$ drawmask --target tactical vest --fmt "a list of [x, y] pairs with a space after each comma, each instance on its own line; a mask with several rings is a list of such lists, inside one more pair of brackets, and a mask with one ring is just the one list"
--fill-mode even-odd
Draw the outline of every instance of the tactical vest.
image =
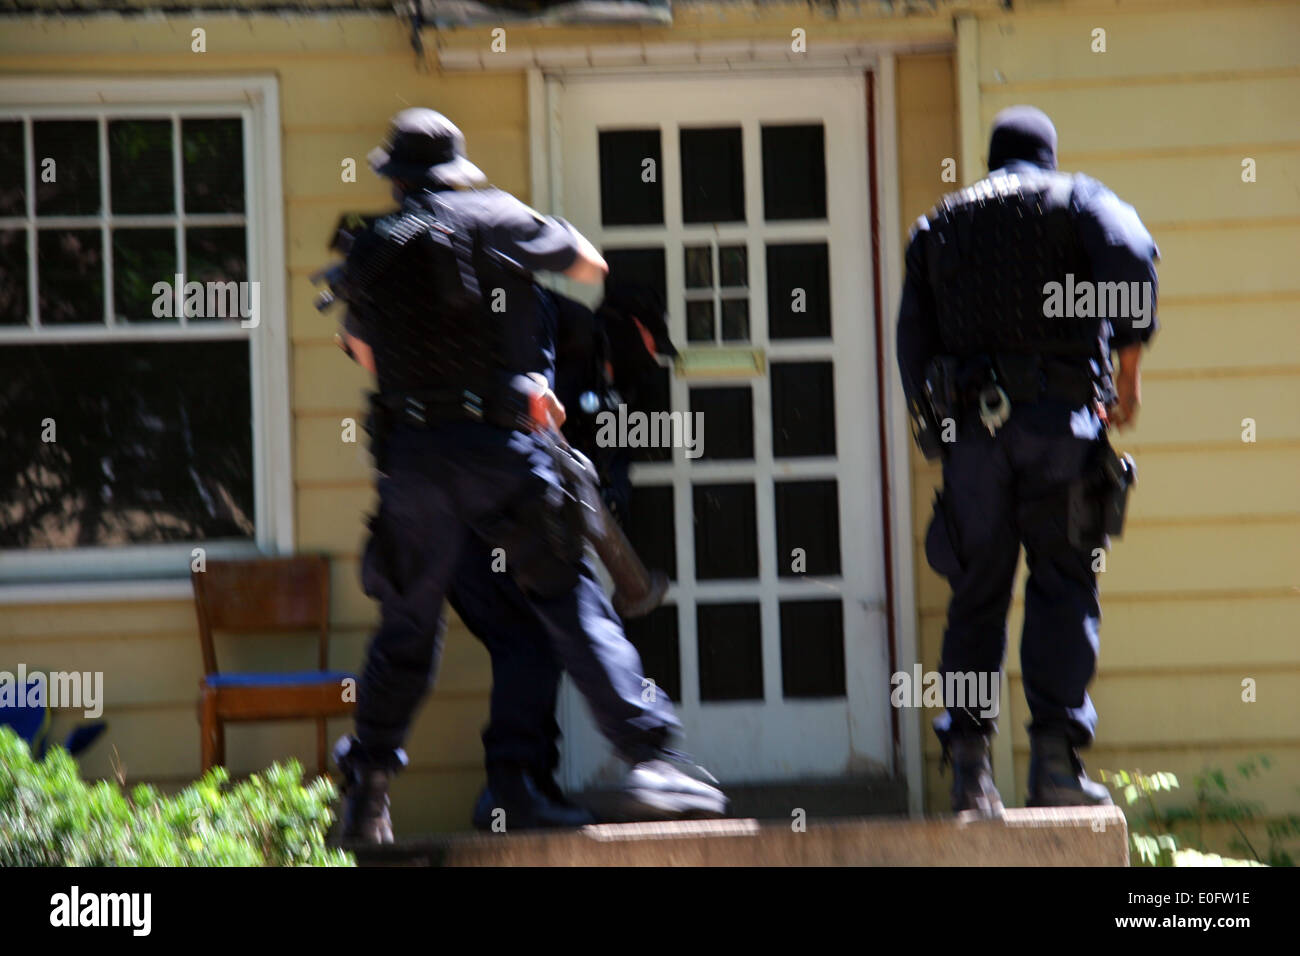
[[376, 221], [370, 230], [362, 234], [348, 259], [348, 297], [367, 317], [367, 338], [373, 353], [380, 393], [397, 394], [439, 389], [467, 390], [486, 395], [503, 375], [502, 315], [491, 312], [480, 291], [491, 287], [493, 264], [487, 261], [470, 218], [435, 196], [432, 210], [417, 198], [408, 198], [401, 209]]
[[1090, 265], [1080, 241], [1070, 203], [1073, 181], [1068, 174], [1046, 171], [992, 176], [943, 198], [928, 215], [926, 258], [944, 353], [964, 357], [1010, 353], [1101, 358], [1109, 332], [1100, 318], [1073, 318], [1069, 309], [1062, 315], [1047, 315], [1048, 284], [1091, 281]]

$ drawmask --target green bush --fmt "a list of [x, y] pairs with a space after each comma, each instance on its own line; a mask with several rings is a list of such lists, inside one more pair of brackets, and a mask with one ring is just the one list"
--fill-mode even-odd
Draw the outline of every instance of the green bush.
[[[1173, 773], [1146, 774], [1140, 771], [1101, 771], [1101, 778], [1128, 807], [1133, 864], [1150, 866], [1263, 865], [1293, 867], [1296, 859], [1286, 844], [1300, 836], [1300, 815], [1291, 814], [1281, 819], [1267, 820], [1261, 804], [1239, 798], [1235, 792], [1239, 783], [1219, 768], [1210, 768], [1194, 777], [1194, 797], [1190, 805], [1156, 805], [1155, 794], [1172, 792], [1181, 786]], [[1229, 824], [1233, 833], [1227, 847], [1241, 858], [1226, 858], [1210, 852], [1206, 845], [1205, 830], [1208, 824]], [[1242, 781], [1247, 781], [1272, 768], [1272, 762], [1265, 754], [1239, 761], [1235, 770]]]
[[216, 768], [175, 796], [165, 796], [149, 785], [136, 786], [128, 797], [115, 782], [84, 783], [73, 758], [62, 748], [53, 749], [41, 762], [33, 760], [26, 744], [10, 728], [0, 726], [0, 866], [346, 866], [354, 863], [349, 855], [325, 846], [335, 788], [327, 779], [302, 786], [302, 769], [296, 761], [275, 766], [231, 787], [225, 768]]

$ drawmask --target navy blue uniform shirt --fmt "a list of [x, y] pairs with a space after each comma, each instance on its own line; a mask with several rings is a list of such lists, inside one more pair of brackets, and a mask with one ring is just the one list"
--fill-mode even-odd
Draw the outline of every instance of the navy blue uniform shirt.
[[[1111, 348], [1116, 350], [1149, 340], [1159, 326], [1154, 313], [1157, 289], [1155, 263], [1159, 256], [1158, 248], [1133, 207], [1095, 179], [1075, 173], [1071, 200], [1081, 240], [1092, 267], [1093, 282], [1151, 282], [1151, 319], [1145, 327], [1135, 327], [1131, 318], [1112, 318]], [[930, 228], [926, 215], [916, 221], [905, 256], [905, 277], [897, 328], [897, 354], [904, 390], [909, 399], [920, 398], [925, 367], [934, 356], [942, 353], [932, 291], [927, 278], [925, 233]], [[1017, 159], [991, 172], [990, 176], [1040, 171], [1038, 166]]]
[[[553, 307], [537, 290], [531, 276], [536, 271], [562, 272], [571, 267], [578, 258], [579, 238], [571, 226], [562, 219], [544, 216], [503, 190], [492, 187], [475, 190], [441, 190], [436, 197], [451, 206], [476, 233], [480, 249], [488, 255], [487, 268], [480, 268], [478, 278], [481, 293], [490, 308], [498, 287], [504, 291], [506, 331], [502, 360], [509, 369], [520, 371], [541, 371], [550, 378], [553, 374], [554, 350]], [[383, 315], [364, 309], [350, 309], [344, 324], [348, 332], [365, 341], [372, 341], [370, 326], [383, 323]]]

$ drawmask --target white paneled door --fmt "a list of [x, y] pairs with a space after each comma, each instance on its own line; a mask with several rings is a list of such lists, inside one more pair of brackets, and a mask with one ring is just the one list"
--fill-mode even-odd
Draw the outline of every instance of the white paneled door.
[[[658, 286], [668, 305], [672, 338], [687, 360], [683, 368], [665, 367], [658, 392], [640, 397], [640, 408], [702, 415], [700, 446], [637, 450], [628, 533], [648, 563], [669, 570], [673, 583], [665, 607], [627, 626], [657, 690], [670, 695], [687, 732], [684, 748], [726, 782], [841, 776], [888, 766], [890, 737], [873, 325], [865, 82], [858, 72], [807, 76], [785, 74], [567, 77], [550, 80], [550, 206], [594, 241], [610, 262], [613, 276]], [[594, 728], [581, 697], [566, 683], [559, 712], [565, 732], [563, 778], [570, 788], [609, 783], [622, 769]]]

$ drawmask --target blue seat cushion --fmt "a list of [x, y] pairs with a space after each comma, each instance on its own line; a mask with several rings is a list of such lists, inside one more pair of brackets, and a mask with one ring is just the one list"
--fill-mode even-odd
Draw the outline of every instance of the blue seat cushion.
[[299, 672], [232, 672], [207, 675], [205, 679], [207, 686], [215, 688], [228, 687], [259, 687], [298, 686], [314, 684], [339, 684], [346, 679], [355, 679], [355, 675], [346, 672], [334, 671], [303, 671]]

